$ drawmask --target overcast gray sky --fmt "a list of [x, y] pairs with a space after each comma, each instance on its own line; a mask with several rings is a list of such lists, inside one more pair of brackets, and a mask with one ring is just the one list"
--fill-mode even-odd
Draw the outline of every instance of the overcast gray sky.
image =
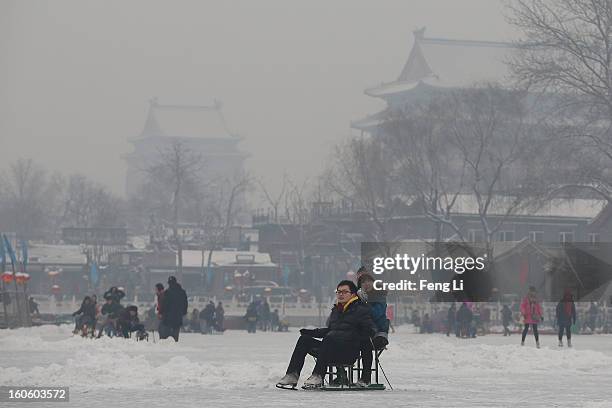
[[229, 128], [246, 138], [240, 147], [251, 155], [246, 165], [250, 173], [262, 178], [269, 184], [277, 183], [285, 170], [296, 180], [317, 176], [332, 146], [350, 133], [349, 122], [381, 109], [383, 102], [362, 94], [366, 87], [397, 78], [412, 44], [412, 31], [426, 25], [428, 36], [463, 39], [510, 40], [513, 34], [502, 17], [503, 5], [497, 0], [302, 0], [186, 1], [118, 0], [58, 0], [52, 1], [0, 0], [0, 146], [4, 164], [18, 157], [30, 157], [49, 169], [70, 173], [79, 172], [105, 184], [117, 193], [124, 194], [126, 166], [121, 156], [131, 150], [128, 138], [139, 134], [144, 123], [150, 97], [157, 96], [160, 103], [191, 104], [211, 104], [214, 99], [222, 100]]

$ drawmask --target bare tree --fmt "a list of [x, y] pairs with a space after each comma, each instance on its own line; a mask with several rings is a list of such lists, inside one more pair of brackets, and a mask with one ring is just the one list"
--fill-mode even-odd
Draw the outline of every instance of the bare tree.
[[123, 210], [122, 201], [111, 193], [103, 186], [88, 179], [84, 175], [75, 174], [70, 177], [65, 190], [64, 207], [62, 222], [65, 225], [84, 228], [91, 227], [108, 227], [121, 225], [124, 221], [122, 215]]
[[245, 194], [252, 185], [252, 180], [247, 175], [234, 180], [223, 180], [217, 183], [211, 184], [201, 198], [202, 203], [199, 223], [204, 231], [204, 242], [202, 246], [202, 279], [204, 282], [205, 270], [211, 270], [213, 252], [228, 242], [228, 237], [230, 230], [235, 224], [240, 213], [245, 210], [243, 206]]
[[286, 173], [285, 173], [279, 190], [277, 194], [275, 195], [271, 192], [261, 180], [257, 181], [261, 192], [267, 204], [271, 207], [273, 217], [272, 221], [277, 224], [279, 220], [279, 210], [285, 198], [287, 187], [289, 181]]
[[443, 240], [443, 230], [446, 225], [462, 240], [464, 239], [460, 226], [455, 223], [452, 217], [453, 209], [460, 194], [464, 192], [466, 179], [466, 162], [460, 159], [452, 140], [449, 125], [452, 113], [449, 98], [439, 95], [423, 103], [412, 105], [405, 109], [390, 112], [383, 125], [383, 139], [389, 150], [393, 161], [393, 171], [390, 175], [400, 188], [405, 201], [415, 202], [421, 205], [423, 213], [434, 222], [434, 238], [436, 242]]
[[612, 173], [608, 170], [612, 163], [612, 60], [612, 2], [608, 0], [518, 0], [508, 2], [508, 21], [523, 31], [524, 38], [517, 43], [519, 51], [510, 64], [517, 80], [533, 89], [557, 95], [554, 106], [557, 115], [557, 157], [563, 157], [566, 172], [561, 169], [555, 183], [558, 191], [580, 187], [593, 191], [610, 201], [612, 197]]
[[492, 243], [494, 236], [509, 217], [537, 203], [542, 191], [542, 180], [537, 170], [541, 160], [538, 147], [541, 143], [537, 136], [540, 126], [528, 115], [529, 109], [525, 101], [526, 92], [504, 89], [492, 83], [482, 86], [453, 92], [449, 100], [452, 109], [449, 127], [452, 143], [465, 169], [465, 189], [474, 199], [488, 253], [492, 256]]
[[[68, 179], [63, 198], [63, 212], [61, 218], [61, 225], [82, 228], [116, 227], [124, 225], [124, 204], [122, 200], [111, 193], [103, 186], [79, 174], [74, 174]], [[93, 262], [100, 263], [105, 253], [105, 242], [96, 233], [90, 238], [88, 234], [84, 243], [87, 248], [88, 263]]]
[[51, 198], [56, 195], [50, 189], [46, 172], [30, 159], [20, 159], [10, 165], [8, 170], [0, 180], [0, 199], [2, 200], [4, 228], [16, 232], [18, 237], [26, 239], [44, 235], [50, 216], [50, 211], [53, 207], [51, 202], [47, 203], [46, 194]]
[[358, 210], [363, 212], [368, 220], [373, 226], [368, 232], [370, 241], [377, 242], [389, 241], [395, 238], [389, 231], [389, 223], [396, 211], [398, 189], [391, 177], [393, 167], [390, 153], [382, 141], [378, 139], [359, 137], [350, 139], [344, 144], [337, 146], [331, 167], [327, 171], [326, 178], [327, 188], [341, 198], [353, 202]]
[[173, 237], [173, 242], [177, 249], [178, 259], [178, 266], [177, 271], [178, 279], [182, 281], [183, 265], [182, 252], [183, 248], [182, 239], [178, 233], [178, 225], [181, 218], [181, 211], [183, 205], [190, 193], [196, 191], [200, 188], [201, 182], [200, 174], [203, 167], [203, 161], [201, 156], [192, 152], [179, 139], [173, 140], [171, 144], [164, 148], [159, 150], [157, 161], [147, 169], [147, 176], [150, 183], [155, 183], [170, 193], [172, 215]]

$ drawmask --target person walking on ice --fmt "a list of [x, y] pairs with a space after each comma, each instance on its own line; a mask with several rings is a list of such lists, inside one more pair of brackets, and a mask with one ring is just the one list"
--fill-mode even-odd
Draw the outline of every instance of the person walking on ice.
[[558, 326], [558, 333], [559, 347], [563, 347], [563, 333], [566, 332], [567, 342], [567, 347], [572, 347], [571, 338], [571, 326], [576, 323], [576, 310], [571, 291], [567, 288], [563, 297], [556, 307], [556, 315]]
[[509, 336], [511, 333], [509, 326], [513, 319], [511, 310], [507, 304], [505, 304], [501, 312], [502, 316], [502, 323], [504, 330], [504, 336]]
[[543, 315], [542, 308], [537, 298], [537, 293], [535, 287], [530, 286], [528, 293], [523, 300], [520, 306], [520, 311], [523, 317], [524, 324], [524, 328], [522, 333], [521, 346], [524, 346], [525, 339], [529, 329], [531, 324], [536, 342], [536, 347], [540, 348], [538, 329], [538, 325], [543, 319]]

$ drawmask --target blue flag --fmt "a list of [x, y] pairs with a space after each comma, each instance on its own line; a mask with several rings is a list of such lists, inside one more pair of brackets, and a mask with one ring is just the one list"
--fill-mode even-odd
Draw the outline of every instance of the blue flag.
[[28, 258], [28, 250], [27, 241], [22, 239], [21, 244], [22, 260], [23, 272], [25, 272], [27, 268]]
[[214, 274], [212, 266], [208, 266], [207, 269], [206, 284], [209, 288], [212, 283], [214, 278]]
[[98, 273], [98, 269], [96, 263], [92, 263], [91, 265], [90, 272], [90, 281], [92, 285], [92, 286], [96, 286], [98, 282], [99, 277]]
[[13, 268], [14, 268], [17, 263], [15, 253], [13, 250], [11, 245], [6, 235], [4, 234], [3, 233], [3, 238], [6, 249], [11, 259], [11, 261]]
[[291, 273], [291, 270], [289, 266], [288, 265], [284, 265], [283, 268], [283, 286], [288, 286], [289, 282], [289, 278]]
[[0, 272], [4, 272], [6, 267], [6, 260], [5, 255], [6, 257], [4, 241], [0, 238], [0, 260], [2, 269]]

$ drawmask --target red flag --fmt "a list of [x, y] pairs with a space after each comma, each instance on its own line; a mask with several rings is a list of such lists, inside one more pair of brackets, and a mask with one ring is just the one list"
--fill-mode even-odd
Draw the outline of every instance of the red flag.
[[521, 285], [525, 286], [527, 283], [529, 272], [529, 263], [527, 258], [523, 258], [520, 262], [519, 271], [519, 281]]

